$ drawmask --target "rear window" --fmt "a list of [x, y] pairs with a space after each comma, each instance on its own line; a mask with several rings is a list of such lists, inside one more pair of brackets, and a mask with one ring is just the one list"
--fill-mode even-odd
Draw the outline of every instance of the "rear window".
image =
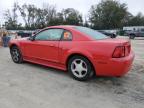
[[107, 36], [95, 30], [85, 27], [82, 27], [78, 26], [73, 28], [75, 28], [75, 29], [91, 37], [92, 38], [97, 40], [109, 38]]

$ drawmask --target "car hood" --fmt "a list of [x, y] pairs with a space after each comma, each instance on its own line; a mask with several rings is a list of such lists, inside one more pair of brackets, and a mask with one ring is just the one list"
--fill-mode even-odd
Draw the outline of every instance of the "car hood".
[[24, 38], [14, 39], [10, 40], [10, 43], [17, 43], [18, 41], [18, 43], [22, 41], [28, 40], [28, 37]]
[[15, 40], [26, 40], [30, 37], [26, 37], [24, 38], [20, 38]]

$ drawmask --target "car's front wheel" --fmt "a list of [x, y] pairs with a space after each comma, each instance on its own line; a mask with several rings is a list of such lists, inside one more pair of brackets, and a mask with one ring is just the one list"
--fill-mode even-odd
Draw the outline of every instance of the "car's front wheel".
[[18, 47], [16, 46], [12, 46], [14, 47], [10, 48], [10, 51], [12, 59], [15, 63], [22, 63], [23, 62], [23, 58], [21, 53]]
[[68, 70], [74, 79], [75, 78], [77, 80], [82, 81], [90, 79], [93, 75], [94, 72], [93, 71], [91, 64], [89, 60], [82, 56], [75, 56], [71, 58], [68, 63]]

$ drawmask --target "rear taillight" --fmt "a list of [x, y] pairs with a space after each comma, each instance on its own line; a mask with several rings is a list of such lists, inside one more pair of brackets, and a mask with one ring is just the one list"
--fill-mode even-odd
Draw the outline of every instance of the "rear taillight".
[[131, 50], [131, 46], [129, 45], [127, 46], [125, 46], [125, 56], [128, 56]]
[[113, 53], [112, 57], [114, 58], [118, 58], [125, 57], [125, 46], [120, 46], [116, 47]]
[[119, 58], [124, 57], [129, 55], [131, 50], [131, 45], [128, 45], [124, 46], [117, 46], [114, 51], [112, 57], [115, 58]]

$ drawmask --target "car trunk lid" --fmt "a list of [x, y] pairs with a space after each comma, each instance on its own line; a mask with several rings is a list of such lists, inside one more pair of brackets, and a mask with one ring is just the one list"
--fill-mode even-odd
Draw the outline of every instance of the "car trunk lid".
[[[117, 55], [118, 55], [119, 52], [119, 56], [117, 56], [118, 57], [124, 57], [129, 55], [131, 50], [131, 43], [129, 39], [115, 39], [107, 38], [109, 39], [99, 40], [98, 39], [99, 42], [113, 44], [115, 48], [114, 49], [113, 55], [117, 53]], [[115, 58], [116, 56], [114, 56]]]

